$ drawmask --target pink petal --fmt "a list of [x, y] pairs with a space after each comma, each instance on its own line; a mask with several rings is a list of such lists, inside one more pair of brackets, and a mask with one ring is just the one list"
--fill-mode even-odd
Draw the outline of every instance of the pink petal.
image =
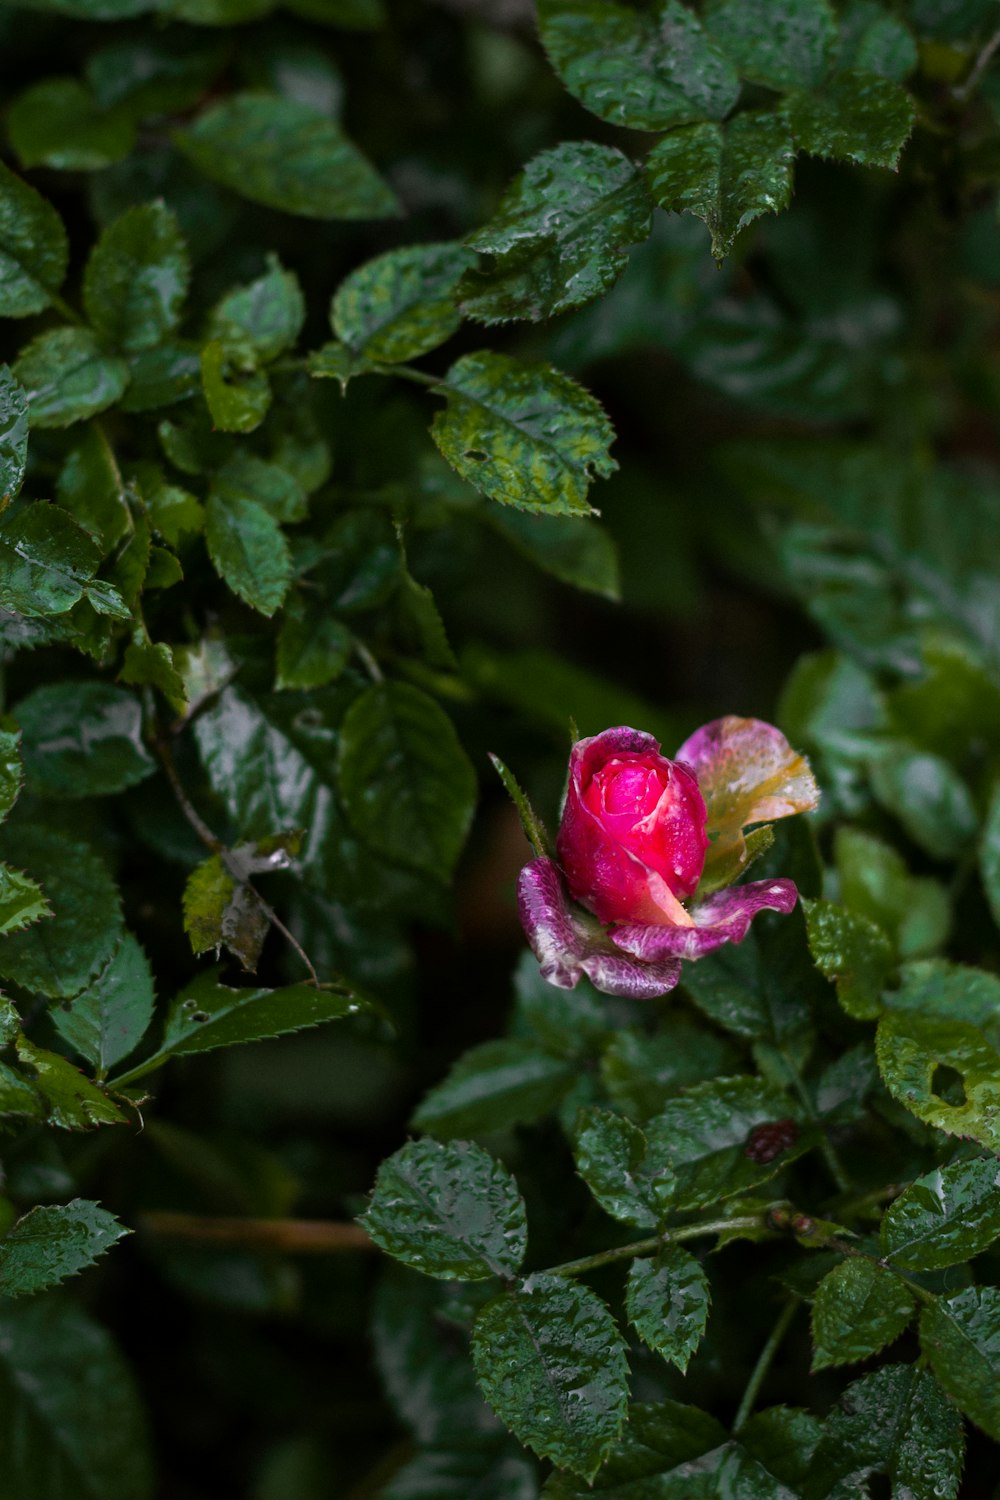
[[643, 963], [657, 962], [670, 958], [695, 960], [727, 942], [740, 942], [745, 938], [755, 916], [766, 908], [788, 914], [797, 902], [797, 889], [790, 879], [754, 882], [720, 891], [690, 909], [695, 925], [674, 927], [639, 923], [622, 924], [609, 934], [617, 946]]
[[607, 949], [605, 936], [591, 934], [574, 917], [568, 905], [561, 875], [554, 861], [542, 856], [522, 868], [518, 883], [518, 901], [522, 924], [545, 980], [560, 988], [573, 989], [583, 974], [603, 993], [637, 999], [654, 998], [666, 993], [677, 984], [682, 966], [670, 956], [645, 963]]
[[767, 822], [817, 807], [820, 794], [807, 760], [793, 749], [778, 728], [757, 719], [728, 716], [709, 723], [694, 733], [678, 750], [676, 759], [687, 762], [696, 773], [708, 810], [708, 829], [728, 836], [750, 824]]

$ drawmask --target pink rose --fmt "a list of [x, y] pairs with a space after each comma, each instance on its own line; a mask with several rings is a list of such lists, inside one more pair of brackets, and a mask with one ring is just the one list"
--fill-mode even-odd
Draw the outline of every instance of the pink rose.
[[779, 730], [759, 720], [729, 716], [704, 726], [686, 741], [673, 761], [661, 755], [659, 743], [648, 734], [620, 726], [576, 743], [571, 754], [569, 784], [557, 842], [558, 862], [543, 854], [521, 870], [518, 892], [522, 923], [545, 978], [558, 987], [573, 988], [583, 973], [605, 993], [643, 998], [664, 994], [679, 981], [682, 959], [695, 960], [724, 943], [742, 941], [759, 910], [792, 911], [798, 897], [793, 881], [781, 878], [732, 887], [751, 859], [743, 829], [816, 807], [819, 793], [807, 761], [793, 750]]

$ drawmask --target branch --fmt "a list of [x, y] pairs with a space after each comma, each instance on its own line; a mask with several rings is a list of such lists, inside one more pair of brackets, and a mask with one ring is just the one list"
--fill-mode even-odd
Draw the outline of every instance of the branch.
[[361, 1224], [289, 1219], [264, 1219], [199, 1215], [172, 1211], [150, 1211], [139, 1216], [139, 1227], [144, 1231], [165, 1238], [284, 1251], [289, 1253], [320, 1254], [352, 1250], [372, 1251], [377, 1248]]

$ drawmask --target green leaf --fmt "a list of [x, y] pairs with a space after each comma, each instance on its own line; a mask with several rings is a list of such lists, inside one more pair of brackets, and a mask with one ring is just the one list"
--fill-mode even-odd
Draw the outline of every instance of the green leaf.
[[202, 385], [214, 426], [224, 432], [246, 433], [254, 430], [260, 425], [270, 408], [272, 396], [267, 375], [257, 369], [256, 357], [249, 345], [229, 345], [213, 339], [202, 348], [200, 361]]
[[348, 818], [359, 834], [380, 854], [401, 865], [414, 867], [442, 880], [451, 871], [462, 847], [475, 805], [476, 777], [448, 716], [434, 701], [418, 689], [403, 683], [378, 683], [366, 690], [350, 707], [343, 721], [338, 754], [338, 782]]
[[267, 510], [255, 500], [234, 498], [224, 499], [214, 492], [209, 497], [206, 508], [205, 533], [210, 557], [218, 574], [240, 598], [263, 615], [271, 617], [282, 603], [291, 581], [292, 563], [287, 541], [279, 524]]
[[467, 271], [458, 290], [463, 313], [489, 325], [518, 317], [538, 321], [595, 299], [614, 284], [628, 263], [628, 246], [649, 237], [652, 226], [652, 205], [642, 172], [617, 149], [587, 141], [562, 144], [533, 158], [504, 195], [492, 220], [467, 238], [466, 244], [481, 255], [478, 268]]
[[825, 988], [812, 971], [802, 938], [801, 927], [797, 922], [782, 923], [777, 931], [763, 935], [754, 933], [738, 944], [728, 944], [686, 968], [682, 982], [697, 1006], [714, 1022], [736, 1035], [782, 1048], [808, 1030], [813, 1006]]
[[98, 335], [108, 344], [121, 351], [135, 352], [155, 347], [178, 325], [188, 288], [190, 267], [186, 244], [174, 213], [164, 203], [151, 203], [130, 209], [105, 228], [89, 257], [84, 275], [83, 297], [86, 314]]
[[95, 425], [91, 424], [84, 431], [81, 440], [74, 445], [59, 473], [56, 495], [59, 505], [71, 514], [92, 536], [105, 556], [127, 536], [133, 526], [129, 504], [129, 492], [123, 484], [112, 449]]
[[491, 507], [485, 511], [484, 520], [532, 562], [565, 584], [617, 601], [621, 598], [618, 557], [615, 541], [606, 528], [587, 518], [503, 510], [498, 511]]
[[371, 219], [396, 215], [399, 210], [395, 195], [334, 121], [305, 103], [261, 92], [242, 92], [207, 109], [190, 129], [176, 134], [177, 146], [208, 176], [253, 201], [281, 211], [319, 219]]
[[749, 1190], [767, 1180], [810, 1147], [811, 1139], [794, 1121], [797, 1110], [787, 1096], [758, 1079], [739, 1076], [695, 1085], [673, 1100], [645, 1128], [648, 1144], [647, 1171], [673, 1175], [674, 1181], [664, 1193], [674, 1210], [696, 1209]]
[[850, 1384], [826, 1422], [804, 1490], [805, 1500], [825, 1500], [872, 1492], [868, 1483], [872, 1475], [883, 1474], [891, 1480], [893, 1496], [912, 1496], [914, 1500], [957, 1500], [964, 1452], [964, 1434], [960, 1416], [930, 1374], [911, 1365], [889, 1365]]
[[158, 347], [127, 356], [131, 383], [121, 403], [121, 410], [130, 413], [141, 413], [176, 404], [189, 398], [199, 389], [201, 370], [199, 352], [195, 344], [169, 341]]
[[4, 1500], [135, 1500], [152, 1500], [153, 1478], [146, 1423], [128, 1364], [103, 1329], [69, 1299], [56, 1296], [6, 1305], [0, 1309], [0, 1451], [4, 1455]]
[[9, 109], [7, 124], [11, 145], [25, 168], [43, 166], [70, 171], [94, 171], [105, 168], [128, 154], [134, 143], [135, 131], [126, 114], [120, 111], [105, 112], [100, 109], [86, 86], [76, 78], [53, 78], [39, 82], [18, 96]]
[[628, 1392], [625, 1344], [607, 1308], [590, 1289], [565, 1278], [537, 1275], [520, 1287], [495, 1299], [482, 1310], [473, 1326], [473, 1360], [479, 1382], [492, 1407], [522, 1443], [560, 1467], [591, 1480], [619, 1435], [625, 1419]]
[[868, 917], [827, 900], [803, 900], [811, 952], [819, 972], [836, 982], [838, 999], [848, 1015], [856, 1019], [873, 1019], [882, 1012], [882, 990], [894, 966], [893, 947], [884, 931]]
[[932, 1171], [917, 1180], [889, 1205], [880, 1225], [880, 1245], [882, 1256], [903, 1271], [924, 1271], [941, 1269], [967, 1260], [985, 1250], [1000, 1234], [1000, 1165], [994, 1157], [956, 1161]]
[[13, 1227], [0, 1241], [0, 1292], [9, 1297], [33, 1294], [47, 1289], [78, 1273], [96, 1260], [129, 1231], [114, 1216], [95, 1202], [76, 1199], [63, 1206], [36, 1207], [17, 1221]]
[[306, 312], [303, 294], [296, 274], [283, 268], [276, 255], [268, 254], [266, 272], [252, 282], [228, 292], [213, 309], [211, 327], [215, 337], [224, 342], [249, 341], [261, 361], [268, 362], [295, 345], [301, 331]]
[[914, 1310], [913, 1296], [901, 1279], [871, 1260], [856, 1258], [847, 1260], [826, 1275], [818, 1286], [812, 1309], [812, 1327], [814, 1347], [813, 1370], [858, 1361], [877, 1353], [901, 1334], [911, 1320]]
[[406, 362], [425, 354], [450, 338], [460, 325], [461, 315], [456, 304], [456, 290], [460, 277], [474, 258], [461, 245], [444, 243], [404, 247], [379, 256], [353, 271], [341, 284], [332, 301], [329, 318], [335, 335], [352, 351], [353, 356], [369, 364]]
[[102, 860], [86, 845], [39, 826], [18, 826], [16, 831], [9, 826], [0, 832], [1, 850], [22, 862], [40, 882], [54, 914], [37, 925], [9, 936], [0, 945], [0, 973], [25, 988], [56, 998], [69, 998], [81, 992], [97, 970], [108, 961], [122, 934], [118, 891]]
[[647, 1346], [674, 1364], [683, 1374], [704, 1333], [709, 1313], [710, 1297], [708, 1282], [698, 1261], [681, 1247], [668, 1243], [654, 1259], [639, 1259], [632, 1262], [626, 1285], [626, 1309], [628, 1318]]
[[[726, 1431], [715, 1418], [695, 1407], [669, 1400], [658, 1404], [638, 1404], [630, 1407], [628, 1424], [591, 1487], [581, 1485], [568, 1474], [554, 1474], [544, 1488], [545, 1500], [588, 1500], [592, 1494], [606, 1494], [620, 1500], [644, 1500], [644, 1496], [670, 1495], [671, 1480], [676, 1480], [675, 1493], [684, 1496], [698, 1494], [685, 1482], [705, 1469], [701, 1460], [726, 1442]], [[751, 1491], [746, 1500], [757, 1500]], [[738, 1490], [741, 1500], [746, 1492]]]
[[777, 212], [788, 206], [791, 195], [794, 152], [789, 132], [778, 116], [770, 112], [745, 112], [723, 126], [712, 123], [694, 124], [672, 132], [655, 145], [646, 163], [652, 197], [661, 208], [692, 213], [705, 221], [712, 235], [712, 253], [719, 262], [730, 252], [738, 232], [763, 214]]
[[655, 1228], [659, 1223], [669, 1202], [670, 1177], [668, 1173], [657, 1181], [644, 1170], [648, 1143], [641, 1129], [623, 1116], [601, 1109], [593, 1108], [580, 1111], [575, 1132], [575, 1156], [577, 1169], [596, 1199], [610, 1216], [640, 1228]]
[[145, 1034], [153, 1017], [155, 997], [151, 968], [143, 949], [131, 933], [127, 932], [104, 967], [69, 1005], [52, 1007], [51, 1017], [61, 1035], [103, 1078], [112, 1067], [134, 1050]]
[[41, 1123], [46, 1120], [47, 1108], [41, 1093], [22, 1073], [0, 1062], [0, 1119], [18, 1118]]
[[945, 860], [959, 857], [976, 837], [978, 820], [969, 790], [957, 772], [941, 757], [909, 749], [904, 745], [893, 745], [875, 759], [870, 770], [871, 787], [879, 802], [896, 817], [913, 840], [935, 858]]
[[364, 374], [377, 372], [377, 367], [365, 355], [356, 353], [345, 344], [338, 341], [330, 341], [308, 356], [307, 366], [310, 376], [316, 379], [335, 379], [339, 382], [341, 394], [345, 394], [350, 380]]
[[461, 1057], [444, 1080], [426, 1095], [412, 1117], [411, 1126], [445, 1140], [466, 1136], [480, 1136], [507, 1129], [516, 1124], [531, 1123], [553, 1112], [576, 1079], [576, 1071], [569, 1062], [555, 1057], [528, 1042], [517, 1040], [497, 1040], [475, 1047]]
[[529, 1458], [514, 1451], [509, 1439], [497, 1441], [481, 1440], [476, 1449], [467, 1449], [464, 1439], [457, 1439], [453, 1449], [421, 1451], [393, 1475], [381, 1492], [381, 1500], [466, 1500], [473, 1495], [479, 1500], [537, 1500], [538, 1491], [535, 1467]]
[[646, 163], [652, 195], [660, 208], [672, 208], [678, 213], [692, 213], [705, 221], [712, 235], [712, 254], [719, 262], [730, 253], [740, 230], [764, 213], [775, 213], [788, 206], [792, 193], [792, 138], [778, 115], [762, 112], [736, 115], [728, 124], [692, 124], [663, 137], [652, 150]]
[[886, 1007], [894, 1011], [907, 1012], [933, 1019], [964, 1021], [982, 1029], [993, 1042], [1000, 1042], [1000, 977], [981, 969], [940, 960], [926, 960], [905, 964], [900, 971], [900, 985], [885, 994]]
[[20, 750], [21, 732], [14, 719], [9, 716], [0, 717], [0, 822], [9, 814], [20, 792], [23, 782], [22, 760]]
[[902, 82], [917, 65], [918, 55], [915, 39], [905, 25], [895, 17], [888, 14], [872, 0], [852, 0], [840, 17], [840, 45], [838, 57], [838, 70], [854, 69], [875, 73]]
[[[910, 1013], [890, 1012], [881, 1017], [876, 1042], [879, 1069], [890, 1093], [919, 1119], [948, 1133], [970, 1138], [996, 1152], [1000, 1152], [1000, 1053], [977, 1027], [963, 1021], [934, 1019]], [[949, 1090], [949, 1098], [934, 1091], [941, 1070], [961, 1075], [961, 1096]], [[938, 1085], [948, 1091], [948, 1083]]]
[[5, 864], [0, 864], [0, 934], [5, 935], [19, 931], [33, 924], [43, 917], [51, 916], [51, 909], [47, 900], [37, 883], [19, 871]]
[[42, 311], [48, 306], [51, 295], [57, 293], [65, 277], [68, 261], [68, 243], [62, 221], [54, 208], [32, 187], [0, 162], [0, 316], [21, 317]]
[[861, 165], [896, 169], [901, 151], [912, 131], [916, 116], [914, 104], [901, 85], [874, 72], [850, 71], [836, 74], [815, 92], [794, 92], [786, 98], [782, 112], [797, 148], [815, 156], [849, 161]]
[[527, 1230], [525, 1207], [512, 1175], [477, 1144], [462, 1142], [443, 1144], [426, 1138], [406, 1144], [379, 1167], [370, 1204], [362, 1221], [374, 1241], [389, 1254], [428, 1275], [447, 1280], [477, 1280], [516, 1273], [526, 1252]]
[[670, 1030], [650, 1036], [638, 1028], [618, 1028], [603, 1052], [600, 1069], [603, 1084], [614, 1103], [628, 1114], [643, 1121], [660, 1112], [668, 1100], [686, 1086], [738, 1070], [738, 1056], [729, 1041], [680, 1017], [671, 1017]]
[[937, 882], [928, 877], [911, 877], [900, 855], [890, 846], [867, 832], [846, 825], [838, 828], [835, 839], [835, 859], [842, 901], [847, 906], [874, 922], [893, 938], [901, 958], [914, 958], [940, 947], [947, 937], [950, 923], [950, 909], [947, 894]]
[[706, 10], [706, 25], [713, 38], [745, 79], [776, 89], [818, 84], [825, 74], [836, 37], [835, 17], [828, 0], [757, 0], [750, 8], [740, 0], [710, 0]]
[[315, 987], [304, 983], [276, 989], [233, 989], [218, 982], [218, 969], [202, 973], [171, 1001], [161, 1043], [154, 1055], [114, 1080], [115, 1087], [130, 1083], [161, 1066], [168, 1059], [276, 1037], [360, 1013], [367, 1004], [347, 990]]
[[460, 475], [492, 499], [527, 510], [584, 516], [592, 511], [585, 496], [593, 477], [608, 477], [618, 466], [607, 452], [615, 434], [600, 404], [566, 375], [547, 364], [529, 364], [487, 351], [462, 357], [451, 368], [441, 388], [448, 407], [436, 415], [430, 432], [441, 453]]
[[104, 353], [96, 336], [86, 328], [60, 327], [41, 333], [22, 350], [13, 368], [14, 375], [25, 389], [28, 401], [30, 426], [44, 428], [64, 427], [97, 414], [120, 399], [128, 385], [128, 367], [122, 359]]
[[18, 702], [15, 713], [23, 733], [23, 758], [31, 792], [56, 799], [112, 795], [144, 780], [156, 771], [156, 762], [144, 744], [141, 702], [135, 694], [101, 681], [47, 683]]
[[993, 1438], [1000, 1440], [1000, 1289], [993, 1287], [967, 1287], [956, 1295], [939, 1297], [922, 1312], [920, 1324], [921, 1347], [944, 1390], [973, 1421]]
[[994, 789], [986, 819], [983, 827], [979, 858], [984, 891], [995, 923], [1000, 927], [1000, 781]]
[[321, 687], [335, 680], [343, 670], [353, 649], [353, 638], [347, 627], [329, 613], [326, 602], [316, 603], [308, 596], [294, 591], [287, 599], [276, 647], [276, 689], [281, 690], [309, 689]]
[[302, 488], [292, 474], [278, 464], [265, 461], [246, 451], [237, 451], [217, 472], [212, 478], [211, 493], [227, 503], [234, 500], [250, 499], [263, 506], [278, 522], [296, 522], [305, 518], [308, 510], [308, 500]]
[[547, 830], [535, 811], [527, 796], [508, 767], [494, 754], [490, 751], [489, 758], [516, 810], [525, 836], [538, 856], [554, 857], [554, 847]]
[[90, 537], [66, 512], [51, 504], [37, 501], [19, 508], [14, 516], [0, 518], [0, 607], [33, 617], [65, 613], [82, 598], [101, 560], [100, 552]]
[[105, 1124], [125, 1123], [127, 1117], [102, 1091], [60, 1054], [37, 1048], [22, 1036], [17, 1043], [17, 1054], [20, 1061], [27, 1066], [33, 1083], [45, 1101], [47, 1123], [61, 1129], [79, 1131]]
[[611, 123], [641, 130], [665, 130], [694, 121], [724, 118], [738, 99], [738, 77], [721, 49], [703, 30], [697, 18], [677, 0], [668, 0], [657, 12], [644, 12], [599, 0], [542, 0], [539, 10], [541, 40], [553, 66], [570, 92], [595, 114]]
[[188, 877], [183, 896], [184, 926], [196, 955], [225, 946], [240, 962], [246, 972], [255, 971], [271, 923], [259, 899], [245, 882], [237, 881], [226, 867], [221, 855], [216, 854], [203, 861]]
[[19, 493], [24, 478], [28, 444], [28, 406], [26, 393], [6, 365], [0, 365], [0, 501], [4, 506]]

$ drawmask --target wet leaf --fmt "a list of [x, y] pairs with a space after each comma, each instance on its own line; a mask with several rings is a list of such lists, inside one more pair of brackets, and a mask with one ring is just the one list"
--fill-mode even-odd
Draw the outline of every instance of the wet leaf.
[[487, 1042], [466, 1052], [452, 1068], [446, 1078], [426, 1095], [412, 1117], [411, 1126], [444, 1140], [485, 1135], [523, 1123], [531, 1123], [552, 1113], [575, 1081], [577, 1071], [568, 1063], [527, 1042], [512, 1039]]
[[19, 317], [42, 311], [49, 303], [50, 295], [58, 292], [65, 277], [68, 260], [68, 243], [62, 221], [54, 208], [32, 187], [0, 162], [0, 316]]
[[38, 688], [17, 703], [15, 715], [23, 733], [23, 758], [30, 789], [35, 794], [61, 799], [111, 795], [150, 777], [158, 767], [144, 741], [141, 703], [135, 694], [101, 681], [51, 683]]
[[922, 1312], [920, 1326], [921, 1345], [938, 1380], [960, 1409], [993, 1438], [1000, 1439], [1000, 1288], [988, 1287], [969, 1287], [954, 1295], [939, 1297]]
[[459, 328], [462, 319], [455, 297], [459, 279], [474, 257], [458, 244], [428, 244], [395, 249], [364, 264], [344, 279], [331, 302], [330, 319], [334, 333], [351, 351], [352, 358], [368, 364], [405, 362], [421, 356], [447, 340]]
[[796, 147], [813, 155], [892, 169], [897, 167], [901, 152], [913, 129], [916, 113], [912, 100], [899, 84], [874, 72], [849, 71], [836, 74], [814, 93], [794, 92], [786, 98], [782, 112]]
[[635, 1260], [630, 1268], [626, 1288], [626, 1310], [629, 1321], [649, 1347], [673, 1363], [683, 1374], [704, 1333], [709, 1313], [710, 1295], [707, 1279], [698, 1261], [681, 1247], [668, 1243], [655, 1258]]
[[117, 1241], [130, 1231], [98, 1203], [77, 1198], [65, 1205], [36, 1207], [19, 1219], [0, 1241], [0, 1292], [9, 1297], [29, 1295], [45, 1290], [77, 1274], [105, 1253]]
[[902, 1333], [912, 1318], [915, 1308], [913, 1295], [899, 1278], [869, 1259], [847, 1259], [826, 1275], [817, 1288], [812, 1309], [812, 1326], [814, 1347], [813, 1370], [859, 1361], [879, 1352]]
[[128, 366], [120, 357], [106, 354], [94, 334], [84, 328], [64, 327], [42, 332], [22, 350], [13, 368], [14, 376], [24, 388], [27, 396], [30, 426], [42, 428], [61, 428], [95, 415], [120, 399], [127, 387], [129, 376]]
[[[880, 1020], [876, 1043], [879, 1068], [889, 1092], [919, 1119], [950, 1134], [968, 1137], [994, 1151], [1000, 1151], [1000, 1091], [997, 1084], [1000, 1054], [978, 1027], [960, 1020], [935, 1019], [913, 1013], [889, 1012]], [[960, 1076], [955, 1092], [944, 1081], [939, 1085], [945, 1093], [938, 1094], [935, 1087], [941, 1070]]]
[[191, 275], [186, 243], [174, 213], [161, 202], [131, 208], [103, 231], [88, 260], [83, 283], [84, 308], [93, 328], [109, 346], [133, 353], [158, 345], [178, 324]]
[[55, 1026], [66, 1041], [104, 1077], [113, 1066], [131, 1053], [145, 1034], [153, 1018], [155, 997], [152, 973], [148, 958], [133, 935], [127, 931], [106, 964], [68, 1006], [55, 1006], [50, 1013]]
[[1000, 1165], [993, 1157], [952, 1162], [920, 1177], [888, 1206], [880, 1227], [880, 1245], [883, 1257], [903, 1271], [936, 1270], [965, 1261], [985, 1250], [1000, 1234]]
[[205, 532], [210, 557], [218, 574], [240, 598], [260, 613], [270, 618], [279, 608], [287, 592], [292, 577], [292, 564], [287, 542], [279, 524], [265, 508], [255, 500], [222, 496], [213, 492], [206, 503]]
[[581, 1111], [577, 1121], [574, 1153], [578, 1172], [606, 1212], [618, 1220], [646, 1229], [655, 1228], [663, 1217], [666, 1196], [670, 1187], [669, 1171], [655, 1181], [645, 1168], [647, 1144], [643, 1131], [623, 1116], [601, 1109], [595, 1108]]

